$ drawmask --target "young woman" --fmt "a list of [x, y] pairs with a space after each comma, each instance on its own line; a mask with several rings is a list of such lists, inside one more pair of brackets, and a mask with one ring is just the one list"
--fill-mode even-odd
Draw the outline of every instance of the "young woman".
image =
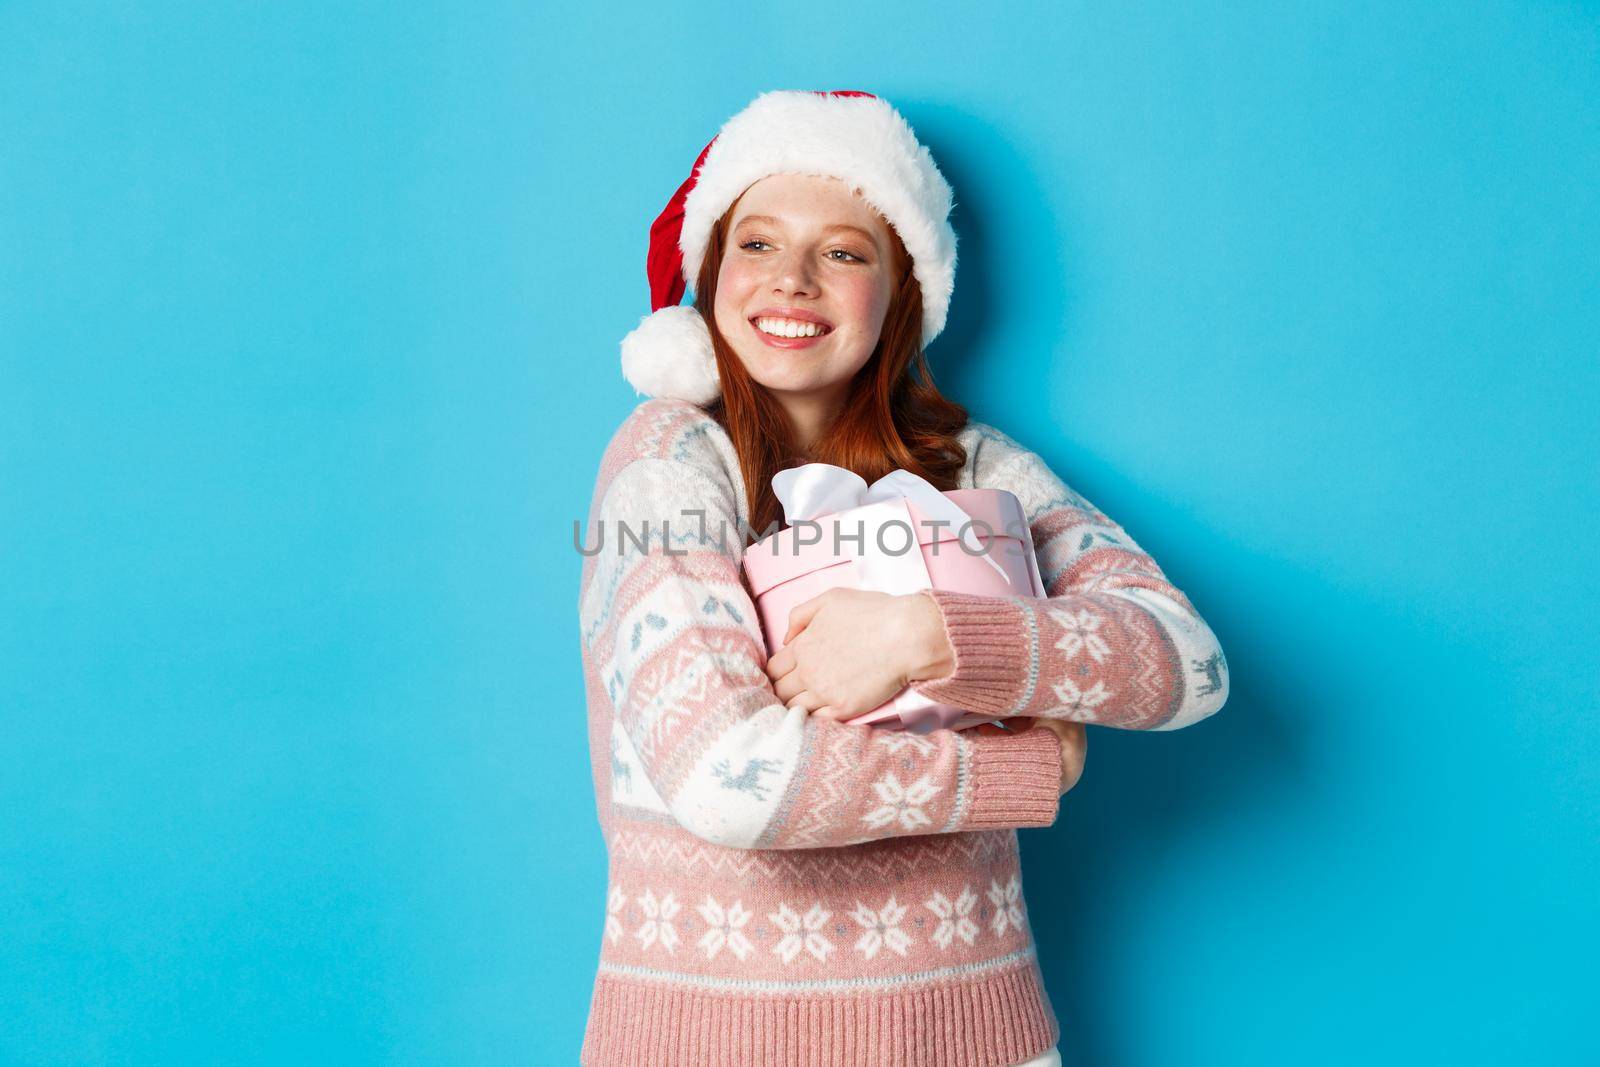
[[[752, 1064], [991, 1067], [1059, 1065], [1057, 1016], [1045, 993], [1021, 887], [1017, 829], [1050, 824], [1085, 764], [1084, 723], [1163, 731], [1210, 716], [1227, 700], [1226, 660], [1195, 607], [1124, 530], [1065, 484], [1031, 451], [938, 394], [921, 353], [944, 325], [956, 262], [949, 187], [898, 112], [870, 93], [765, 93], [724, 126], [651, 229], [652, 312], [623, 343], [624, 374], [647, 398], [614, 434], [602, 461], [585, 534], [580, 614], [595, 791], [610, 863], [604, 934], [581, 1062], [590, 1067], [731, 1067]], [[833, 589], [794, 610], [785, 647], [769, 659], [739, 564], [744, 546], [783, 521], [770, 481], [776, 471], [814, 460], [849, 468], [869, 481], [902, 467], [944, 488], [996, 487], [1016, 493], [1028, 517], [1047, 597], [987, 597], [932, 590], [906, 596]], [[909, 685], [938, 700], [991, 715], [1010, 726], [916, 734], [848, 723]], [[695, 305], [677, 305], [692, 280]]]

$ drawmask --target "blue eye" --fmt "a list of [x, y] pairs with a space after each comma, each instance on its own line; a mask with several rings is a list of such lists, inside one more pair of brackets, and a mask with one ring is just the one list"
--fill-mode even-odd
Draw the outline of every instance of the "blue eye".
[[[863, 258], [843, 249], [834, 249], [827, 253], [830, 257], [837, 253], [857, 262], [866, 262]], [[770, 247], [767, 242], [760, 239], [750, 239], [738, 245], [739, 249], [746, 250], [755, 245], [761, 245]], [[834, 262], [842, 262], [835, 258]]]

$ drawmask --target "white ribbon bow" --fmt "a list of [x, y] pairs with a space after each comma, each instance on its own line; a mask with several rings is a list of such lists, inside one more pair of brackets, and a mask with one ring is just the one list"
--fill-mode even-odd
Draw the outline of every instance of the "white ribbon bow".
[[[818, 462], [781, 470], [772, 477], [772, 488], [783, 506], [786, 524], [791, 525], [857, 507], [904, 498], [913, 503], [926, 519], [946, 524], [956, 531], [969, 552], [980, 556], [1004, 578], [1005, 568], [986, 551], [969, 515], [936, 487], [921, 477], [904, 469], [893, 470], [868, 485], [861, 476], [845, 468]], [[913, 544], [920, 540], [913, 531]]]

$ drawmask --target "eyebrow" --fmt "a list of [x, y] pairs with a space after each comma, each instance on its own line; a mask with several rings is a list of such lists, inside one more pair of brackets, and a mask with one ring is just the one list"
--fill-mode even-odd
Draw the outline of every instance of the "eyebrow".
[[[859, 227], [845, 224], [835, 224], [827, 228], [827, 232], [848, 231], [859, 235], [867, 240], [876, 247], [877, 241], [873, 234]], [[769, 225], [783, 226], [782, 221], [774, 217], [766, 215], [747, 215], [740, 219], [735, 228], [742, 226], [747, 223], [761, 223]]]

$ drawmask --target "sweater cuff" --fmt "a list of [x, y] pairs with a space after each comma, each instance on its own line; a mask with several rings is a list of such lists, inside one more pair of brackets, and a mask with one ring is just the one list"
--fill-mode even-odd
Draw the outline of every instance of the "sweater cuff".
[[962, 735], [972, 746], [972, 800], [961, 829], [971, 830], [1049, 826], [1058, 818], [1063, 755], [1061, 742], [1053, 731], [1036, 725], [1020, 733], [986, 734], [963, 730]]
[[1026, 610], [1015, 598], [973, 595], [938, 589], [924, 589], [919, 592], [930, 597], [938, 608], [955, 660], [953, 672], [943, 678], [915, 681], [910, 688], [936, 702], [998, 717], [1020, 714], [1034, 655], [1022, 612]]

